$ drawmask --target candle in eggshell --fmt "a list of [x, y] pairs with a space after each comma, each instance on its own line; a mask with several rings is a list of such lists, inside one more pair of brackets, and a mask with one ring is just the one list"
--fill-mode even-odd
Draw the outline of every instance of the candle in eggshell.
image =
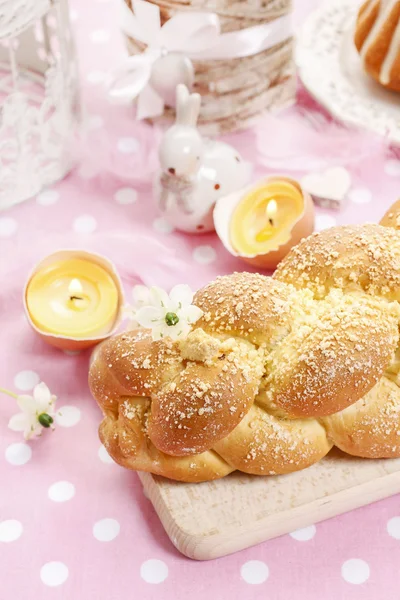
[[290, 178], [282, 176], [271, 176], [263, 179], [218, 201], [214, 210], [214, 218], [216, 231], [226, 249], [232, 254], [255, 266], [267, 269], [274, 269], [277, 265], [301, 239], [311, 234], [314, 228], [314, 206], [310, 195], [302, 189], [298, 182]]
[[190, 94], [185, 85], [178, 85], [176, 92], [176, 123], [165, 132], [159, 150], [161, 169], [156, 179], [155, 190], [158, 205], [166, 220], [177, 229], [190, 233], [202, 233], [214, 230], [213, 209], [216, 201], [221, 197], [240, 189], [248, 183], [251, 173], [251, 166], [244, 161], [236, 149], [229, 145], [218, 141], [213, 141], [202, 137], [196, 126], [200, 108], [201, 98], [199, 94]]
[[33, 329], [49, 344], [63, 350], [76, 351], [90, 347], [102, 341], [114, 333], [120, 322], [123, 302], [123, 294], [121, 282], [113, 264], [100, 255], [79, 250], [62, 250], [52, 254], [41, 261], [29, 276], [24, 292], [24, 306], [27, 318]]

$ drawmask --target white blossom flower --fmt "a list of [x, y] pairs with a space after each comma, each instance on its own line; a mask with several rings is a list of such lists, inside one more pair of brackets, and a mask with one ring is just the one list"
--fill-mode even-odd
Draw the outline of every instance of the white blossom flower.
[[56, 396], [51, 394], [49, 389], [45, 383], [41, 382], [34, 387], [33, 392], [33, 396], [27, 395], [17, 395], [17, 402], [22, 412], [15, 415], [9, 421], [8, 427], [14, 431], [19, 431], [23, 432], [24, 438], [27, 440], [41, 435], [43, 428], [54, 428], [54, 420]]
[[150, 304], [139, 309], [136, 313], [136, 320], [142, 326], [151, 329], [154, 341], [162, 338], [169, 337], [175, 340], [185, 338], [190, 331], [193, 324], [202, 316], [203, 311], [196, 306], [192, 305], [193, 297], [193, 293], [189, 286], [181, 284], [174, 287], [171, 291], [169, 295], [163, 290], [157, 287], [150, 288]]
[[124, 306], [123, 310], [124, 316], [130, 320], [130, 328], [134, 329], [139, 326], [136, 316], [137, 311], [141, 308], [147, 306], [151, 304], [150, 292], [149, 288], [143, 285], [135, 285], [132, 291], [132, 304], [128, 304]]

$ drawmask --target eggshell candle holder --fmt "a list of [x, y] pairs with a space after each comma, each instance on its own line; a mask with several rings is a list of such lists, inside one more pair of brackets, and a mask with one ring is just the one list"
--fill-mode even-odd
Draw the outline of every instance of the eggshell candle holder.
[[[79, 351], [93, 346], [109, 337], [115, 333], [121, 321], [124, 301], [122, 286], [119, 276], [113, 264], [107, 259], [100, 255], [79, 250], [66, 250], [58, 251], [45, 258], [35, 266], [28, 279], [24, 289], [23, 301], [25, 313], [32, 328], [49, 344], [60, 349], [70, 351]], [[105, 299], [109, 304], [108, 317], [104, 319], [104, 323], [100, 322], [94, 334], [83, 331], [81, 335], [59, 333], [52, 331], [46, 331], [46, 327], [41, 327], [32, 313], [31, 302], [29, 295], [35, 285], [36, 291], [41, 284], [36, 282], [40, 274], [57, 267], [57, 263], [64, 264], [68, 261], [83, 261], [86, 265], [88, 271], [93, 270], [94, 280], [88, 284], [97, 287], [96, 273], [101, 273], [109, 284], [109, 297]], [[100, 296], [99, 302], [103, 301]], [[84, 301], [81, 297], [77, 299]], [[115, 300], [115, 311], [113, 306]]]
[[[306, 192], [296, 180], [284, 176], [274, 175], [260, 180], [238, 191], [218, 200], [214, 212], [214, 221], [216, 231], [225, 248], [234, 256], [238, 256], [248, 263], [264, 269], [274, 269], [277, 265], [301, 239], [311, 234], [314, 228], [314, 206], [310, 194]], [[269, 189], [278, 189], [281, 183], [283, 192], [276, 194], [276, 201], [273, 192], [269, 203], [278, 216], [276, 229], [268, 233], [270, 245], [274, 247], [267, 252], [263, 252], [238, 250], [235, 246], [232, 237], [232, 224], [234, 218], [238, 223], [238, 227], [244, 228], [248, 226], [245, 218], [237, 217], [237, 210], [249, 207], [255, 211], [253, 217], [259, 213], [259, 205], [265, 190], [265, 196], [268, 197]], [[280, 209], [280, 198], [284, 197], [284, 188], [289, 184], [297, 196], [296, 202], [300, 201], [302, 205], [294, 216], [292, 221], [282, 204]], [[266, 212], [262, 219], [268, 224], [273, 222]], [[280, 228], [279, 223], [279, 218], [285, 222], [284, 226]], [[263, 233], [262, 227], [264, 223], [260, 222], [259, 233]], [[254, 197], [254, 209], [251, 204]], [[242, 232], [246, 238], [246, 232]], [[258, 243], [254, 241], [254, 247]]]

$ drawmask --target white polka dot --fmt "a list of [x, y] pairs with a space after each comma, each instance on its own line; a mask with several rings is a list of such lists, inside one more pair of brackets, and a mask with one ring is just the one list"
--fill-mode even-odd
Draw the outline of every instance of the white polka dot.
[[335, 217], [328, 215], [317, 215], [315, 221], [315, 227], [317, 231], [319, 231], [332, 227], [336, 225], [336, 221]]
[[203, 264], [209, 264], [216, 260], [216, 251], [211, 246], [207, 245], [202, 245], [195, 248], [193, 252], [193, 259], [197, 262]]
[[16, 220], [10, 217], [3, 217], [1, 218], [0, 219], [0, 237], [8, 237], [14, 234], [16, 231], [18, 227]]
[[93, 216], [89, 215], [82, 215], [74, 220], [73, 228], [76, 233], [83, 233], [81, 234], [91, 233], [95, 231], [97, 227], [97, 221]]
[[370, 573], [370, 569], [368, 564], [364, 560], [360, 559], [349, 559], [343, 563], [341, 570], [342, 576], [345, 581], [352, 584], [361, 584], [367, 581], [369, 577]]
[[22, 535], [23, 529], [23, 525], [17, 520], [11, 519], [0, 522], [0, 542], [12, 542], [18, 539]]
[[120, 525], [118, 521], [114, 519], [110, 518], [105, 518], [95, 523], [93, 527], [93, 535], [98, 541], [107, 542], [114, 540], [118, 535], [120, 531]]
[[298, 541], [308, 541], [312, 539], [315, 535], [316, 533], [316, 529], [315, 525], [313, 525], [293, 531], [290, 535], [292, 538]]
[[51, 587], [55, 587], [63, 584], [67, 580], [69, 573], [68, 568], [63, 562], [54, 561], [44, 564], [41, 569], [40, 574], [41, 579], [44, 584]]
[[48, 490], [48, 495], [49, 499], [55, 502], [64, 502], [70, 500], [75, 494], [75, 486], [71, 483], [67, 481], [60, 481], [51, 485]]
[[103, 83], [106, 79], [107, 77], [107, 73], [102, 71], [97, 70], [93, 70], [88, 73], [86, 77], [88, 83], [95, 85]]
[[387, 175], [395, 177], [400, 176], [400, 160], [395, 159], [391, 159], [391, 160], [386, 161], [384, 168], [385, 172]]
[[387, 530], [390, 536], [396, 539], [396, 540], [400, 540], [400, 517], [392, 517], [387, 523]]
[[89, 116], [86, 122], [86, 124], [87, 128], [93, 130], [101, 128], [104, 124], [104, 120], [102, 116], [100, 115], [92, 115], [90, 116]]
[[14, 386], [20, 390], [25, 391], [32, 390], [40, 381], [40, 377], [36, 372], [29, 370], [24, 370], [26, 371], [21, 371], [16, 375], [14, 379]]
[[90, 36], [90, 40], [94, 43], [105, 43], [109, 41], [110, 37], [110, 32], [107, 30], [103, 29], [99, 29], [92, 32], [91, 32]]
[[125, 137], [127, 138], [121, 138], [118, 140], [117, 147], [118, 151], [125, 154], [137, 153], [140, 147], [139, 141], [135, 138], [129, 137]]
[[98, 455], [101, 461], [106, 464], [110, 464], [114, 463], [114, 461], [110, 455], [108, 453], [104, 445], [99, 446]]
[[358, 204], [364, 204], [368, 203], [372, 201], [372, 194], [370, 190], [366, 188], [356, 188], [352, 190], [351, 190], [349, 194], [349, 198], [351, 202]]
[[155, 219], [153, 222], [153, 226], [154, 230], [160, 233], [167, 234], [168, 234], [174, 231], [174, 227], [165, 219], [162, 217]]
[[10, 445], [6, 448], [5, 455], [7, 462], [11, 464], [16, 466], [20, 466], [25, 464], [31, 459], [32, 453], [30, 446], [26, 444], [21, 442], [22, 443], [14, 443]]
[[163, 582], [168, 576], [168, 566], [163, 561], [156, 559], [150, 559], [141, 564], [140, 570], [140, 574], [143, 580], [148, 583], [154, 584], [158, 584]]
[[136, 203], [138, 195], [136, 190], [132, 188], [126, 187], [120, 189], [115, 192], [114, 197], [115, 201], [123, 205]]
[[77, 407], [73, 406], [69, 406], [65, 405], [58, 409], [56, 416], [56, 420], [57, 424], [63, 427], [71, 427], [75, 425], [80, 421], [81, 417], [81, 412]]
[[256, 560], [252, 560], [243, 564], [241, 568], [241, 576], [244, 580], [246, 582], [250, 584], [261, 584], [265, 582], [268, 578], [269, 574], [269, 568], [264, 562]]
[[86, 180], [90, 180], [99, 175], [99, 171], [98, 167], [92, 164], [84, 164], [79, 167], [79, 168], [77, 172], [80, 178]]
[[43, 206], [53, 205], [54, 204], [59, 200], [60, 196], [59, 192], [55, 190], [49, 189], [50, 190], [45, 190], [39, 194], [36, 198], [37, 203]]

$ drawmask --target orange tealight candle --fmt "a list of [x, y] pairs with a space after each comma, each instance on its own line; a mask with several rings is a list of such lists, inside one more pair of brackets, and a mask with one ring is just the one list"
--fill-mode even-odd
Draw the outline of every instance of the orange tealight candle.
[[112, 264], [101, 256], [79, 251], [60, 251], [48, 257], [35, 268], [25, 288], [24, 301], [28, 319], [32, 326], [48, 343], [66, 350], [75, 350], [91, 346], [111, 335], [119, 321], [123, 296], [119, 278]]
[[228, 250], [232, 253], [257, 266], [269, 269], [275, 268], [280, 261], [302, 238], [307, 236], [313, 231], [314, 221], [314, 209], [312, 200], [309, 194], [303, 191], [298, 182], [289, 178], [276, 176], [264, 179], [240, 191], [218, 201], [214, 214], [214, 219], [217, 233]]

